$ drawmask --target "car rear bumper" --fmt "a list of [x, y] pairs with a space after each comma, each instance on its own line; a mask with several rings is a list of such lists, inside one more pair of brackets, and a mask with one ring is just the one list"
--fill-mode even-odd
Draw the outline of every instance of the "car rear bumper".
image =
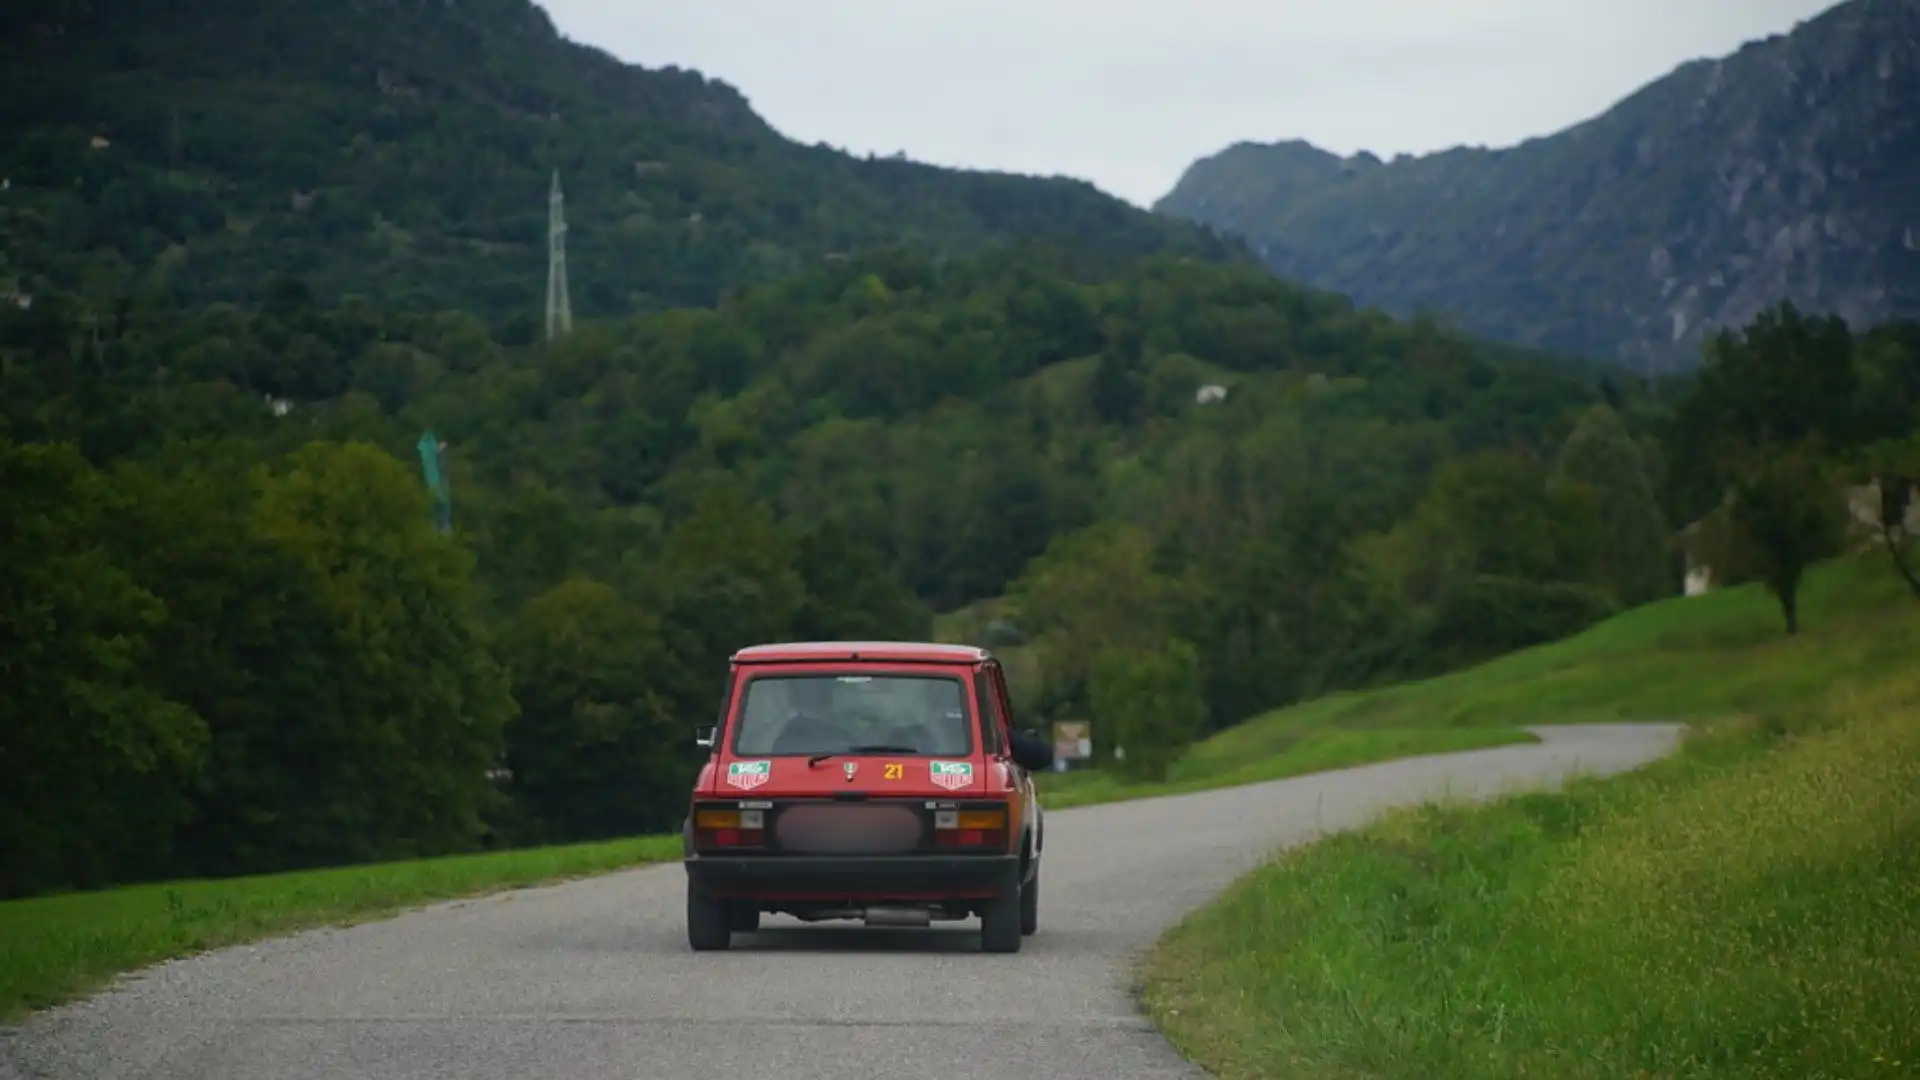
[[691, 882], [717, 896], [745, 898], [848, 901], [986, 899], [1018, 888], [1019, 860], [1018, 855], [799, 856], [773, 855], [694, 855], [683, 860]]

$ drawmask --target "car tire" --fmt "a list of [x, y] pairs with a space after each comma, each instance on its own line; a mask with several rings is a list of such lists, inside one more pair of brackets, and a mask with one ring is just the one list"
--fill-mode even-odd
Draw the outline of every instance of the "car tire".
[[730, 930], [735, 933], [753, 933], [759, 930], [762, 914], [758, 907], [748, 903], [736, 903], [728, 906], [728, 921]]
[[1039, 866], [1035, 866], [1031, 879], [1024, 883], [1020, 891], [1020, 929], [1022, 936], [1032, 936], [1038, 930], [1040, 878]]
[[983, 952], [996, 953], [1017, 953], [1022, 945], [1022, 891], [1016, 874], [1009, 882], [1009, 888], [986, 903], [981, 913], [981, 947]]
[[721, 951], [730, 948], [732, 932], [728, 910], [722, 901], [705, 893], [689, 881], [687, 889], [686, 914], [687, 936], [690, 947], [696, 951]]

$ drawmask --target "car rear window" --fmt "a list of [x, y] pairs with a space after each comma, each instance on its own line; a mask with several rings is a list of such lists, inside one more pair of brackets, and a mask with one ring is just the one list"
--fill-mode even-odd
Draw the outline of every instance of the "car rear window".
[[845, 754], [859, 747], [885, 747], [887, 753], [954, 757], [971, 753], [974, 744], [963, 681], [949, 676], [852, 673], [811, 673], [804, 675], [755, 675], [746, 682], [732, 742], [734, 754], [758, 756]]

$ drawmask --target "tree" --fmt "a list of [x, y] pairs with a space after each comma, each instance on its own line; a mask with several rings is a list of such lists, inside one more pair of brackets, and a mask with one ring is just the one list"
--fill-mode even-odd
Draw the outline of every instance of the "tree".
[[115, 543], [121, 561], [170, 611], [168, 630], [154, 640], [151, 665], [157, 684], [203, 719], [210, 738], [204, 766], [192, 789], [193, 815], [180, 829], [173, 865], [178, 872], [212, 876], [319, 865], [354, 858], [359, 840], [340, 818], [340, 806], [359, 797], [352, 784], [351, 732], [361, 723], [334, 688], [349, 663], [334, 616], [321, 602], [321, 584], [294, 556], [255, 527], [245, 445], [222, 440], [178, 445], [159, 458], [119, 466], [112, 475], [124, 497], [123, 524]]
[[1147, 393], [1126, 354], [1110, 347], [1098, 355], [1089, 385], [1090, 403], [1095, 413], [1102, 421], [1112, 424], [1124, 424], [1132, 422], [1145, 403]]
[[1118, 770], [1131, 778], [1155, 782], [1164, 780], [1170, 767], [1202, 732], [1208, 708], [1202, 695], [1199, 656], [1192, 644], [1174, 638], [1156, 649], [1107, 647], [1095, 654], [1089, 681], [1091, 710], [1098, 739], [1123, 750]]
[[1723, 555], [1748, 568], [1778, 600], [1788, 635], [1799, 632], [1798, 589], [1806, 569], [1815, 562], [1838, 553], [1846, 528], [1846, 507], [1831, 465], [1805, 443], [1786, 447], [1769, 446], [1759, 449], [1731, 487], [1726, 508], [1731, 549]]
[[512, 789], [536, 818], [543, 831], [520, 840], [598, 838], [668, 831], [677, 823], [692, 772], [690, 724], [677, 722], [675, 703], [664, 694], [664, 670], [670, 663], [658, 616], [631, 603], [607, 584], [577, 576], [532, 599], [519, 613], [501, 641], [501, 654], [511, 674], [520, 716], [507, 727], [507, 755]]
[[1770, 444], [1789, 445], [1816, 437], [1830, 447], [1845, 445], [1853, 425], [1858, 384], [1853, 337], [1846, 323], [1837, 316], [1808, 317], [1787, 301], [1760, 312], [1742, 331], [1722, 330], [1710, 344], [1695, 390], [1677, 411], [1703, 434], [1742, 445]]
[[1913, 538], [1906, 526], [1915, 485], [1920, 483], [1920, 322], [1903, 320], [1876, 327], [1866, 335], [1858, 352], [1860, 403], [1856, 432], [1863, 445], [1854, 478], [1876, 484], [1879, 492], [1878, 526], [1882, 542], [1896, 570], [1920, 600], [1920, 578], [1910, 560]]
[[1632, 606], [1673, 593], [1667, 526], [1652, 481], [1644, 467], [1645, 456], [1613, 409], [1602, 403], [1584, 412], [1562, 449], [1556, 472], [1560, 478], [1582, 484], [1594, 492], [1599, 581], [1612, 591], [1621, 606]]
[[147, 666], [154, 642], [166, 629], [166, 609], [112, 560], [104, 541], [115, 525], [110, 490], [75, 450], [66, 446], [22, 446], [0, 437], [0, 651], [0, 678], [7, 690], [0, 740], [0, 895], [17, 895], [51, 888], [94, 887], [163, 869], [175, 826], [189, 814], [185, 794], [204, 760], [207, 732], [200, 718], [153, 686]]
[[473, 541], [483, 561], [493, 571], [487, 575], [490, 597], [501, 612], [516, 611], [527, 599], [555, 585], [582, 568], [583, 549], [589, 535], [581, 505], [562, 491], [535, 477], [509, 487], [495, 489], [464, 502], [463, 519], [472, 522]]
[[1181, 633], [1204, 649], [1205, 693], [1219, 726], [1322, 691], [1332, 662], [1354, 645], [1351, 636], [1362, 601], [1362, 582], [1347, 545], [1352, 536], [1337, 497], [1320, 488], [1298, 494], [1290, 503], [1267, 506], [1257, 528], [1237, 529], [1187, 576], [1194, 593], [1184, 612]]
[[1684, 502], [1697, 506], [1717, 504], [1732, 476], [1744, 469], [1759, 446], [1794, 446], [1812, 440], [1829, 452], [1844, 450], [1857, 439], [1859, 375], [1855, 362], [1853, 336], [1838, 317], [1808, 318], [1787, 302], [1760, 312], [1748, 326], [1739, 331], [1724, 329], [1707, 345], [1701, 370], [1669, 418], [1667, 438]]
[[1849, 430], [1859, 443], [1867, 445], [1903, 439], [1920, 427], [1920, 320], [1895, 320], [1875, 327], [1861, 335], [1856, 351], [1857, 400]]
[[1916, 537], [1906, 525], [1912, 514], [1914, 485], [1920, 482], [1920, 428], [1903, 438], [1886, 439], [1866, 449], [1862, 456], [1863, 471], [1878, 487], [1877, 526], [1881, 541], [1896, 570], [1916, 597], [1920, 600], [1920, 577], [1911, 561]]
[[317, 805], [327, 808], [343, 855], [359, 859], [414, 856], [469, 847], [480, 838], [489, 771], [501, 757], [504, 725], [515, 710], [505, 674], [492, 657], [470, 595], [471, 556], [457, 541], [434, 530], [426, 492], [403, 462], [371, 445], [313, 443], [290, 455], [279, 471], [260, 470], [254, 525], [316, 582], [319, 604], [333, 619], [340, 663], [330, 684], [318, 689], [344, 725], [332, 733], [327, 755], [311, 758], [305, 784]]
[[649, 571], [650, 594], [660, 598], [667, 624], [673, 628], [675, 652], [701, 686], [710, 685], [724, 670], [728, 655], [744, 646], [788, 638], [805, 599], [805, 584], [794, 566], [795, 544], [764, 504], [752, 498], [738, 480], [728, 474], [710, 474], [694, 496], [687, 514], [670, 529], [660, 559]]
[[1153, 571], [1154, 547], [1151, 534], [1137, 527], [1109, 523], [1057, 538], [1012, 586], [1009, 595], [1020, 628], [1037, 646], [1042, 657], [1043, 699], [1058, 705], [1086, 700], [1095, 657], [1104, 649], [1147, 649], [1165, 641], [1173, 628], [1179, 605], [1178, 582]]
[[806, 531], [800, 538], [795, 559], [805, 595], [796, 618], [795, 636], [815, 640], [919, 640], [930, 633], [931, 614], [926, 605], [897, 579], [879, 549], [829, 520]]
[[1904, 520], [1913, 466], [1904, 445], [1920, 415], [1920, 371], [1914, 349], [1920, 330], [1910, 323], [1888, 323], [1857, 340], [1837, 317], [1805, 318], [1789, 303], [1761, 312], [1742, 333], [1722, 332], [1709, 347], [1706, 367], [1675, 409], [1671, 429], [1682, 480], [1697, 499], [1721, 493], [1719, 516], [1709, 533], [1718, 549], [1715, 567], [1759, 577], [1779, 599], [1790, 634], [1798, 629], [1797, 587], [1807, 564], [1839, 550], [1847, 525], [1839, 483], [1847, 475], [1880, 483], [1882, 536], [1896, 567], [1918, 597], [1920, 585], [1907, 562]]
[[938, 598], [954, 602], [1000, 593], [1064, 526], [1080, 524], [1070, 516], [1077, 507], [1069, 496], [1045, 483], [1045, 464], [1031, 446], [1016, 433], [993, 442], [980, 454], [968, 471], [962, 496], [967, 512], [962, 529], [952, 539], [960, 562], [955, 568], [960, 590]]
[[1555, 478], [1543, 464], [1530, 456], [1501, 451], [1485, 451], [1449, 459], [1436, 472], [1431, 486], [1406, 526], [1413, 535], [1410, 554], [1415, 561], [1415, 600], [1431, 600], [1449, 580], [1465, 575], [1490, 575], [1540, 582], [1593, 580], [1599, 555], [1597, 495], [1590, 487], [1569, 477]]

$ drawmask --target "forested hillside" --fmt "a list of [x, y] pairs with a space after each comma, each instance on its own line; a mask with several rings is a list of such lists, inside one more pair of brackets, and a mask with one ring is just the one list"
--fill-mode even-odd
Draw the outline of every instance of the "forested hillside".
[[[133, 304], [106, 320], [55, 307], [1, 310], [0, 658], [8, 695], [0, 768], [0, 858], [8, 894], [137, 879], [299, 867], [674, 828], [729, 651], [752, 642], [795, 637], [925, 637], [932, 612], [965, 609], [963, 635], [1019, 654], [1024, 719], [1089, 716], [1140, 765], [1165, 760], [1199, 732], [1326, 691], [1447, 669], [1574, 631], [1621, 607], [1677, 591], [1677, 527], [1706, 514], [1715, 581], [1765, 580], [1789, 616], [1804, 567], [1845, 544], [1842, 483], [1919, 476], [1920, 337], [1911, 323], [1855, 332], [1784, 308], [1716, 344], [1713, 363], [1671, 408], [1639, 386], [1478, 343], [1425, 321], [1400, 322], [1246, 268], [1156, 258], [1097, 274], [1034, 246], [943, 264], [910, 249], [875, 252], [702, 308], [589, 322], [555, 345], [502, 346], [473, 315], [322, 306], [284, 283], [257, 314]], [[444, 444], [454, 498], [451, 532], [438, 532], [414, 444], [427, 432]], [[1189, 686], [1171, 719], [1113, 706], [1117, 685]], [[1913, 581], [1910, 533], [1870, 536]], [[1901, 521], [1910, 484], [1883, 485], [1886, 521]]]
[[[693, 761], [692, 726], [710, 716], [727, 653], [745, 643], [787, 637], [926, 636], [931, 613], [1011, 592], [1023, 597], [1016, 624], [1035, 639], [1097, 640], [1074, 597], [1089, 587], [1128, 607], [1128, 644], [1157, 645], [1168, 629], [1199, 645], [1214, 724], [1339, 683], [1429, 667], [1560, 632], [1673, 581], [1659, 552], [1632, 582], [1566, 574], [1560, 552], [1593, 550], [1582, 526], [1550, 516], [1585, 497], [1555, 482], [1570, 431], [1628, 447], [1621, 482], [1643, 499], [1652, 471], [1611, 413], [1580, 419], [1603, 395], [1588, 373], [1493, 351], [1427, 324], [1401, 324], [1247, 269], [1150, 259], [1120, 274], [1085, 275], [1043, 248], [942, 264], [904, 247], [827, 266], [720, 306], [588, 323], [556, 345], [501, 346], [474, 316], [323, 307], [285, 286], [255, 314], [131, 305], [119, 318], [85, 323], [54, 307], [5, 312], [5, 653], [12, 699], [4, 781], [10, 889], [272, 868], [673, 827]], [[1453, 530], [1426, 490], [1437, 467], [1466, 497], [1514, 500], [1492, 535]], [[454, 531], [437, 534], [413, 444], [429, 429], [446, 444]], [[1082, 659], [1068, 649], [1024, 695], [1048, 711], [1083, 707]], [[1448, 610], [1509, 604], [1513, 620], [1450, 628]], [[1465, 562], [1431, 566], [1438, 535], [1458, 536]], [[1480, 572], [1504, 575], [1491, 594], [1446, 592]], [[1205, 383], [1224, 385], [1225, 401], [1196, 402]]]
[[549, 182], [557, 169], [566, 197], [572, 308], [584, 317], [712, 303], [739, 283], [770, 281], [874, 244], [908, 243], [953, 256], [1008, 237], [1053, 235], [1090, 255], [1178, 251], [1210, 258], [1248, 258], [1198, 227], [1153, 216], [1080, 182], [942, 169], [899, 160], [869, 160], [791, 142], [769, 128], [730, 85], [688, 70], [636, 68], [559, 36], [544, 12], [528, 0], [352, 0], [337, 5], [271, 0], [236, 5], [205, 0], [50, 0], [0, 8], [1, 294], [95, 300], [144, 285], [188, 303], [228, 302], [255, 309], [272, 278], [300, 276], [324, 302], [358, 294], [391, 309], [475, 311], [509, 341], [535, 337], [544, 298]]
[[1691, 368], [1718, 330], [1737, 328], [1782, 299], [1862, 325], [1920, 312], [1920, 5], [1910, 0], [1846, 0], [1785, 33], [1747, 44], [1728, 56], [1690, 61], [1581, 124], [1507, 148], [1464, 147], [1385, 161], [1365, 152], [1345, 159], [1299, 141], [1237, 144], [1192, 164], [1156, 209], [1245, 237], [1274, 272], [1395, 312], [1439, 310], [1471, 332], [1656, 372]]

